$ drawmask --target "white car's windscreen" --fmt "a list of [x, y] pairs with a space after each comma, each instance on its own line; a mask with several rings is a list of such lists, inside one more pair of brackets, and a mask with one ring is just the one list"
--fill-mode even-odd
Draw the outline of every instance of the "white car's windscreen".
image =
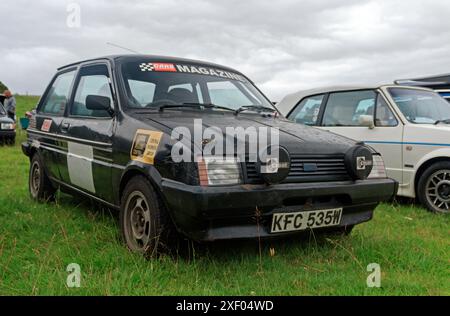
[[399, 88], [390, 88], [388, 90], [392, 97], [403, 114], [410, 122], [418, 124], [435, 124], [436, 122], [448, 120], [450, 119], [450, 103], [449, 103], [437, 93], [431, 91]]

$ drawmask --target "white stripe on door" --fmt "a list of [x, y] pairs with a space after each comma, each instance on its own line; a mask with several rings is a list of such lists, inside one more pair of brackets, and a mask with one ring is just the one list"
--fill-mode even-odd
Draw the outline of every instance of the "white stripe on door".
[[72, 184], [76, 186], [84, 189], [93, 193], [95, 193], [95, 188], [94, 184], [92, 168], [93, 154], [93, 147], [88, 145], [83, 145], [78, 143], [72, 142], [68, 142], [68, 149], [67, 162], [70, 180]]

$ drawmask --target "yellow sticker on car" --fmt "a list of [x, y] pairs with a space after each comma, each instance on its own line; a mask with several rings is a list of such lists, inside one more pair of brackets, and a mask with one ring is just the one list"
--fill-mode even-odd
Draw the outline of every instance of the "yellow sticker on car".
[[136, 132], [131, 149], [130, 155], [132, 160], [142, 162], [148, 164], [154, 164], [154, 159], [156, 155], [163, 132], [139, 129]]

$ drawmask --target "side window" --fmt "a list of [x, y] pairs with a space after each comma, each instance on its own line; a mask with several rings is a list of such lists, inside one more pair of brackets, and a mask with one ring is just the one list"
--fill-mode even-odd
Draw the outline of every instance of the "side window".
[[324, 94], [305, 98], [300, 102], [289, 116], [289, 119], [293, 120], [297, 123], [308, 125], [317, 125], [319, 115], [321, 106], [324, 96]]
[[108, 70], [106, 65], [97, 65], [95, 66], [89, 66], [81, 69], [79, 79], [73, 104], [71, 108], [70, 114], [75, 116], [98, 117], [108, 117], [110, 116], [107, 111], [101, 110], [91, 110], [86, 108], [86, 99], [88, 95], [96, 95], [108, 97], [112, 106], [113, 100], [109, 80]]
[[66, 106], [68, 102], [71, 86], [74, 79], [75, 74], [75, 70], [69, 72], [63, 73], [56, 77], [39, 111], [40, 113], [55, 114], [63, 114]]
[[375, 121], [375, 125], [381, 127], [388, 127], [397, 126], [398, 122], [382, 95], [378, 94], [377, 99], [376, 110]]
[[360, 91], [330, 93], [324, 114], [323, 125], [326, 126], [362, 126], [360, 122], [360, 115], [369, 115], [373, 117], [375, 104], [376, 94], [373, 90], [362, 90]]

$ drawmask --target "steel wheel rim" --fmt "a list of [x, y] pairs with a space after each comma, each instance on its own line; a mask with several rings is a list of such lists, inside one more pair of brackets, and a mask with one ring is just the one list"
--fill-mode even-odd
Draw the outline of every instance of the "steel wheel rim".
[[428, 201], [437, 211], [442, 212], [450, 212], [450, 170], [439, 170], [432, 174], [428, 180], [426, 186], [426, 196]]
[[151, 232], [150, 211], [146, 197], [139, 191], [133, 191], [128, 198], [125, 207], [125, 234], [129, 245], [131, 249], [141, 251], [145, 250], [149, 244]]
[[34, 162], [32, 166], [31, 172], [30, 183], [31, 181], [30, 185], [33, 196], [36, 196], [39, 191], [40, 185], [40, 181], [41, 173], [39, 164], [36, 162]]

